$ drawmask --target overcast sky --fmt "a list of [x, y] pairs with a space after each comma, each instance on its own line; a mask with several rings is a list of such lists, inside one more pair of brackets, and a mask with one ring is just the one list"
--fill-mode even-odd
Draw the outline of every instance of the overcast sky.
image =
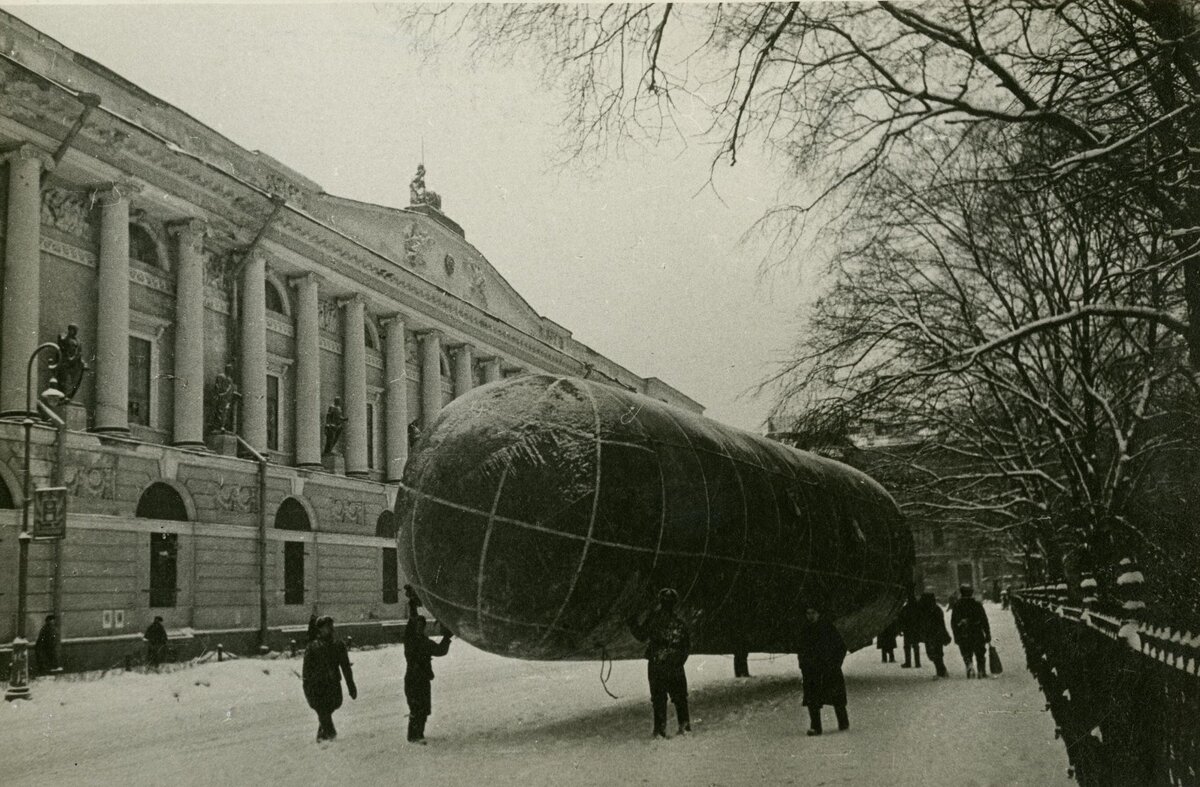
[[748, 151], [735, 168], [718, 167], [713, 188], [707, 188], [712, 150], [698, 143], [627, 148], [622, 155], [557, 169], [552, 163], [560, 144], [562, 104], [527, 67], [470, 69], [459, 42], [450, 41], [432, 62], [414, 54], [393, 10], [363, 5], [5, 6], [30, 24], [176, 106], [248, 149], [263, 151], [318, 183], [329, 193], [392, 206], [408, 205], [408, 184], [424, 149], [428, 186], [442, 195], [444, 211], [463, 226], [469, 239], [537, 311], [573, 331], [575, 337], [642, 376], [658, 376], [706, 406], [709, 417], [759, 431], [770, 403], [748, 393], [792, 341], [801, 294], [797, 275], [778, 276], [769, 284], [758, 283], [761, 246], [742, 243], [742, 236], [774, 199], [779, 186], [771, 162]]

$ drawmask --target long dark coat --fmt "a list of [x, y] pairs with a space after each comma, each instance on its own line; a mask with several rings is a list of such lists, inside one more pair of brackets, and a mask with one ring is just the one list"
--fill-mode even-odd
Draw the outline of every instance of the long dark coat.
[[925, 594], [919, 603], [918, 613], [919, 611], [918, 628], [923, 642], [939, 647], [951, 643], [951, 638], [946, 628], [944, 612], [936, 602], [932, 594]]
[[352, 686], [354, 681], [346, 647], [340, 640], [325, 640], [318, 638], [309, 643], [306, 648], [303, 663], [303, 686], [305, 697], [310, 707], [319, 713], [331, 713], [339, 708], [343, 701], [341, 682], [343, 675], [348, 686]]
[[971, 597], [961, 598], [951, 614], [951, 626], [956, 644], [962, 647], [974, 650], [983, 647], [990, 639], [990, 627], [986, 613], [981, 603]]
[[807, 623], [801, 628], [798, 652], [798, 659], [803, 679], [803, 702], [805, 706], [818, 708], [824, 705], [845, 706], [847, 701], [845, 682], [841, 667], [847, 651], [843, 639], [831, 622], [822, 618], [813, 623]]
[[53, 671], [57, 666], [55, 657], [57, 633], [53, 623], [47, 623], [40, 629], [34, 648], [38, 671], [44, 674]]
[[432, 667], [432, 658], [447, 655], [451, 637], [446, 636], [439, 642], [406, 631], [404, 642], [406, 669], [404, 680], [406, 701], [411, 716], [424, 717], [431, 715], [431, 682], [434, 678]]
[[897, 622], [901, 633], [909, 644], [922, 642], [922, 628], [920, 622], [921, 616], [919, 606], [916, 598], [910, 598], [901, 609]]
[[681, 670], [690, 655], [690, 636], [686, 622], [676, 611], [658, 607], [645, 621], [639, 622], [633, 617], [629, 622], [632, 634], [639, 640], [647, 642], [645, 656], [651, 668], [666, 670]]

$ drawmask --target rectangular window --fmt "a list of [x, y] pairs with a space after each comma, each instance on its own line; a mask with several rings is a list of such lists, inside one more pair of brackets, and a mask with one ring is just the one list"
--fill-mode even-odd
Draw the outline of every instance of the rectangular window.
[[129, 342], [128, 392], [128, 419], [130, 423], [146, 426], [151, 426], [150, 409], [150, 389], [152, 377], [151, 362], [151, 341], [130, 335]]
[[150, 607], [172, 607], [176, 606], [177, 560], [177, 533], [151, 533], [150, 544]]
[[934, 525], [931, 529], [931, 534], [933, 546], [936, 548], [942, 548], [945, 544], [945, 540], [943, 528], [939, 525]]
[[304, 542], [294, 541], [284, 542], [284, 605], [299, 605], [304, 603]]
[[368, 465], [368, 469], [375, 469], [375, 429], [374, 408], [373, 404], [368, 403], [366, 411], [367, 460]]
[[399, 580], [397, 554], [397, 548], [383, 548], [383, 570], [382, 599], [383, 603], [390, 604], [398, 603], [399, 593]]
[[267, 449], [272, 450], [279, 450], [279, 413], [280, 399], [279, 394], [280, 382], [279, 377], [272, 375], [267, 375]]

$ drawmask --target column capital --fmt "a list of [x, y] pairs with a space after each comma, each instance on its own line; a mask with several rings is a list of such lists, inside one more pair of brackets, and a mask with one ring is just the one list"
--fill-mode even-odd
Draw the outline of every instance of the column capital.
[[143, 190], [143, 186], [138, 182], [126, 179], [100, 185], [92, 190], [92, 195], [102, 206], [116, 202], [125, 201], [138, 194]]
[[473, 351], [473, 346], [466, 342], [454, 342], [445, 344], [446, 349], [451, 353], [456, 355], [463, 351]]
[[52, 171], [55, 167], [55, 163], [51, 154], [31, 143], [24, 142], [0, 151], [0, 162], [38, 160], [44, 171]]
[[207, 236], [209, 227], [207, 222], [203, 219], [194, 217], [187, 217], [166, 222], [165, 228], [168, 236], [177, 239], [180, 243], [190, 246], [193, 253], [199, 254], [202, 250], [204, 240]]
[[441, 340], [444, 336], [440, 329], [421, 329], [413, 332], [419, 339], [434, 338]]
[[183, 217], [165, 222], [165, 227], [168, 234], [174, 236], [192, 232], [207, 234], [209, 227], [207, 220], [199, 217]]
[[400, 313], [391, 313], [379, 317], [379, 322], [381, 326], [387, 328], [394, 324], [399, 324], [404, 327], [405, 321], [405, 316]]
[[352, 295], [335, 299], [337, 304], [342, 307], [345, 307], [353, 305], [361, 305], [365, 306], [365, 297], [360, 293], [353, 293]]
[[313, 284], [320, 286], [326, 282], [320, 275], [315, 272], [308, 272], [289, 277], [287, 279], [288, 284], [294, 286], [298, 287], [305, 284]]

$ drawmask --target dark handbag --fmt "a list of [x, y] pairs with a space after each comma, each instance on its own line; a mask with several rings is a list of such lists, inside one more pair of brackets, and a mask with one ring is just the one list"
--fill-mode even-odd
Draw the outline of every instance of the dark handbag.
[[1001, 674], [1003, 671], [1003, 666], [997, 650], [994, 646], [989, 645], [988, 650], [989, 669], [992, 674]]

